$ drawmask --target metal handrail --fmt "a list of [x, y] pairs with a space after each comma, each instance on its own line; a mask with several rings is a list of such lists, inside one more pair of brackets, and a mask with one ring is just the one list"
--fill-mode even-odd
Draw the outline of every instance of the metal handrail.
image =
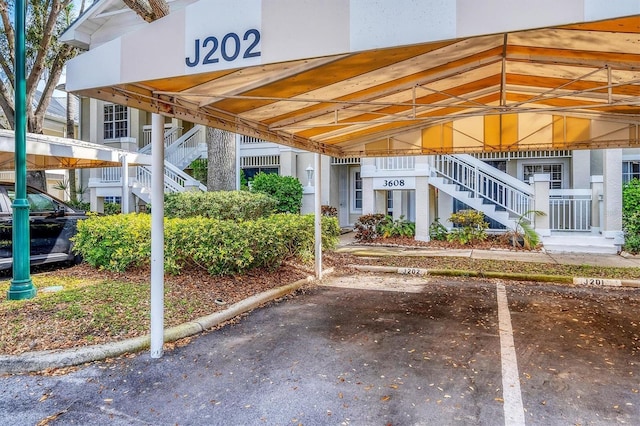
[[526, 215], [531, 211], [533, 204], [533, 191], [531, 187], [511, 176], [468, 155], [438, 155], [435, 159], [435, 173], [473, 193], [475, 198], [483, 198], [518, 216]]

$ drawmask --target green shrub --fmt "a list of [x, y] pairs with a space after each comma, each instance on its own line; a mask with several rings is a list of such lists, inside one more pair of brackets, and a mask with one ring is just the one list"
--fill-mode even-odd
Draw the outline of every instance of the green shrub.
[[138, 266], [149, 261], [151, 249], [150, 240], [150, 215], [132, 213], [124, 215], [92, 216], [84, 220], [77, 222], [77, 234], [73, 239], [75, 252], [82, 255], [83, 259], [91, 265], [109, 270], [122, 271], [131, 266]]
[[109, 215], [121, 214], [121, 205], [118, 203], [104, 203], [104, 214]]
[[404, 216], [400, 216], [400, 218], [395, 220], [389, 214], [378, 224], [377, 232], [382, 238], [397, 237], [415, 237], [415, 224], [404, 219]]
[[640, 211], [637, 211], [632, 214], [623, 216], [623, 227], [625, 238], [624, 249], [629, 252], [635, 254], [640, 253]]
[[385, 219], [386, 215], [382, 214], [366, 214], [368, 215], [363, 215], [358, 218], [354, 226], [356, 232], [354, 238], [358, 241], [371, 241], [376, 239], [380, 237], [378, 231], [378, 227], [381, 222]]
[[300, 213], [302, 202], [303, 186], [297, 178], [289, 176], [282, 176], [272, 173], [265, 173], [261, 172], [255, 175], [251, 183], [251, 191], [264, 193], [271, 196], [276, 199], [278, 203], [276, 209], [279, 213], [292, 213], [296, 214]]
[[469, 244], [485, 240], [487, 237], [486, 230], [489, 225], [484, 219], [484, 215], [482, 213], [475, 210], [462, 210], [451, 214], [449, 221], [453, 223], [455, 227], [447, 236], [447, 240], [464, 244]]
[[[264, 218], [244, 221], [222, 220], [200, 217], [165, 219], [165, 271], [178, 274], [183, 267], [194, 266], [207, 270], [211, 275], [236, 274], [258, 267], [276, 268], [285, 260], [292, 257], [308, 258], [314, 251], [314, 220], [312, 215], [277, 214]], [[151, 219], [149, 214], [129, 214], [113, 216], [93, 216], [78, 223], [78, 232], [74, 240], [74, 251], [82, 255], [84, 260], [92, 266], [113, 271], [123, 271], [127, 268], [150, 264]], [[337, 243], [340, 230], [336, 218], [322, 217], [322, 237], [324, 249], [333, 249]]]
[[640, 253], [640, 179], [634, 178], [623, 185], [623, 229], [625, 237], [624, 249], [631, 253]]
[[195, 160], [190, 164], [191, 174], [193, 178], [199, 181], [204, 184], [208, 183], [207, 182], [208, 174], [208, 159], [200, 158]]
[[623, 217], [629, 217], [640, 210], [640, 179], [635, 178], [624, 184], [622, 189], [623, 199]]
[[438, 217], [429, 225], [429, 236], [431, 240], [438, 241], [443, 241], [447, 240], [448, 231], [446, 227], [440, 222]]
[[172, 218], [185, 218], [199, 216], [224, 220], [246, 220], [269, 216], [275, 212], [277, 200], [263, 193], [251, 193], [247, 191], [234, 191], [188, 192], [165, 194], [165, 216]]
[[90, 203], [88, 202], [81, 201], [75, 200], [77, 201], [68, 201], [67, 204], [73, 208], [77, 210], [85, 211], [89, 211], [90, 209]]

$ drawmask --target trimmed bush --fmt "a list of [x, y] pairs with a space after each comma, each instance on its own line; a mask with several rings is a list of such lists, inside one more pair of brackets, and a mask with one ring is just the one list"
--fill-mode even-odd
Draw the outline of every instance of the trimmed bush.
[[399, 237], [415, 237], [415, 223], [405, 220], [404, 216], [399, 216], [401, 217], [395, 220], [388, 214], [379, 224], [377, 228], [377, 232], [382, 238]]
[[165, 216], [171, 218], [184, 218], [200, 216], [222, 220], [246, 220], [269, 216], [276, 211], [277, 200], [263, 193], [251, 193], [247, 191], [229, 191], [193, 192], [165, 194]]
[[260, 192], [271, 196], [276, 199], [278, 203], [276, 208], [277, 212], [284, 213], [292, 213], [296, 214], [300, 213], [302, 202], [303, 188], [301, 183], [297, 178], [289, 176], [282, 176], [272, 173], [265, 173], [261, 172], [255, 175], [251, 183], [251, 192]]
[[449, 221], [454, 224], [455, 228], [450, 231], [447, 235], [447, 240], [460, 243], [461, 244], [470, 244], [476, 242], [485, 240], [487, 237], [486, 230], [489, 225], [484, 219], [484, 215], [479, 211], [468, 209], [470, 210], [462, 210], [451, 214]]
[[[314, 243], [314, 215], [301, 215], [279, 214], [251, 221], [220, 220], [201, 217], [165, 219], [165, 271], [176, 274], [188, 266], [195, 266], [206, 270], [213, 275], [238, 274], [257, 267], [277, 268], [286, 259], [294, 257], [306, 258], [313, 255]], [[78, 223], [78, 232], [74, 240], [74, 251], [93, 267], [122, 272], [128, 268], [149, 264], [151, 247], [151, 225], [150, 214], [128, 214], [113, 216], [93, 216]], [[322, 217], [322, 237], [324, 249], [333, 249], [337, 243], [340, 229], [336, 218]]]
[[624, 249], [629, 252], [635, 254], [640, 253], [640, 180], [635, 178], [623, 185], [623, 216], [622, 218], [625, 237]]

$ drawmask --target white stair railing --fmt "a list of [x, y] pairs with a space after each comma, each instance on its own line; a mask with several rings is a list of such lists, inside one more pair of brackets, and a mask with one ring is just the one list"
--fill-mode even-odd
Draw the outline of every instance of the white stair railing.
[[530, 186], [507, 174], [469, 155], [463, 154], [455, 155], [439, 155], [435, 157], [435, 173], [440, 176], [470, 192], [474, 198], [485, 199], [494, 204], [503, 208], [511, 214], [519, 217], [531, 211], [533, 206], [533, 191]]
[[[196, 188], [202, 191], [206, 191], [206, 186], [201, 183], [190, 176], [183, 171], [166, 161], [164, 162], [164, 192], [182, 192], [190, 188]], [[147, 166], [138, 166], [136, 172], [136, 178], [137, 182], [140, 186], [149, 190], [150, 193], [151, 183], [151, 168]]]
[[[166, 150], [170, 146], [177, 140], [181, 137], [182, 127], [173, 127], [165, 130], [164, 137], [164, 145]], [[151, 129], [146, 129], [146, 127], [143, 131], [143, 146], [139, 150], [140, 153], [149, 154], [151, 153]]]
[[165, 149], [165, 159], [169, 161], [172, 164], [182, 169], [186, 168], [194, 160], [200, 156], [200, 146], [206, 143], [206, 134], [204, 126], [197, 125], [191, 129], [168, 147]]

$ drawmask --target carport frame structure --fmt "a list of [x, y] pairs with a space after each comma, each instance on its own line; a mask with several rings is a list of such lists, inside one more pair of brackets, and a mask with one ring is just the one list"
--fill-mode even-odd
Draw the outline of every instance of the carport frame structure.
[[[169, 15], [152, 23], [110, 20], [131, 13], [119, 0], [103, 0], [96, 3], [66, 31], [63, 41], [89, 50], [69, 63], [67, 87], [77, 94], [148, 111], [160, 116], [172, 117], [338, 158], [453, 153], [604, 148], [640, 146], [640, 3], [625, 1], [603, 7], [590, 0], [571, 0], [561, 4], [548, 0], [538, 2], [457, 0], [449, 3], [400, 1], [388, 6], [385, 1], [345, 0], [310, 2], [259, 0], [175, 1]], [[552, 138], [539, 139], [512, 130], [533, 115], [551, 115]], [[452, 135], [454, 121], [477, 118], [484, 120], [484, 136], [455, 144]], [[567, 117], [590, 122], [597, 120], [620, 124], [624, 135], [618, 131], [594, 136], [583, 123], [569, 124]], [[152, 326], [152, 356], [162, 356], [162, 339]], [[161, 294], [162, 269], [152, 274], [152, 294]], [[162, 231], [159, 219], [151, 240], [160, 241]], [[163, 262], [160, 247], [152, 257], [152, 266]], [[152, 136], [155, 153], [162, 148], [159, 134]], [[319, 226], [319, 208], [316, 204], [316, 232]], [[153, 194], [160, 198], [159, 182]]]

